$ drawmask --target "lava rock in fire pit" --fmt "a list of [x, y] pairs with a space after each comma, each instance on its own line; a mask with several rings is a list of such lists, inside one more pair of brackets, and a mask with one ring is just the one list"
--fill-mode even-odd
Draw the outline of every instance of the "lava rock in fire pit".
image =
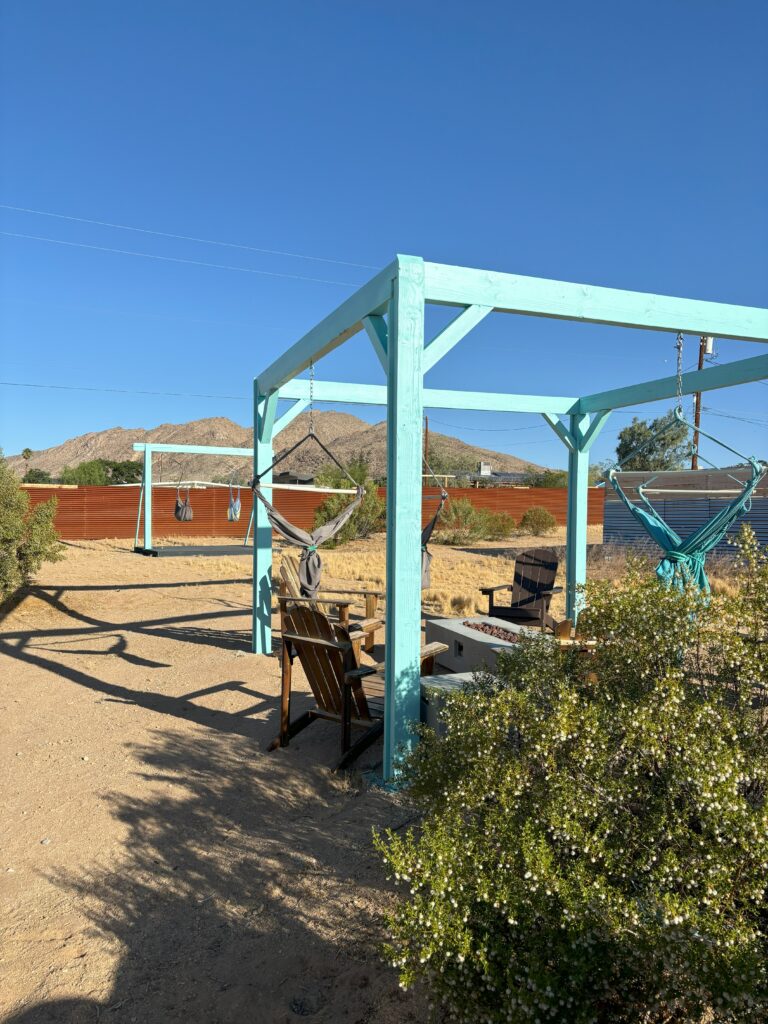
[[493, 637], [499, 640], [511, 643], [517, 643], [520, 639], [520, 634], [512, 632], [496, 626], [481, 622], [473, 622], [467, 619], [463, 623], [464, 626], [478, 631]]

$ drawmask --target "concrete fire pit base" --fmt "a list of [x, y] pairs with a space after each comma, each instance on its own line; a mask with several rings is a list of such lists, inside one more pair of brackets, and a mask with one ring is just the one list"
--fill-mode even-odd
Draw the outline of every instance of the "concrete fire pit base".
[[437, 664], [442, 668], [455, 673], [473, 672], [484, 668], [493, 671], [496, 665], [496, 656], [494, 649], [514, 649], [514, 643], [502, 640], [464, 625], [464, 621], [483, 623], [520, 635], [539, 636], [539, 631], [516, 625], [503, 620], [487, 616], [464, 616], [460, 618], [440, 619], [427, 619], [425, 625], [425, 643], [440, 642], [448, 645], [448, 650], [437, 657]]

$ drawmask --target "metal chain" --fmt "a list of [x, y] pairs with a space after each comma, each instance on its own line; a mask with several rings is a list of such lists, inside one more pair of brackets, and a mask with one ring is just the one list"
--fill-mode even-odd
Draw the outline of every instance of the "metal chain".
[[309, 393], [309, 433], [314, 434], [313, 406], [314, 392], [314, 362], [310, 361], [310, 375], [309, 382], [310, 380]]
[[681, 332], [677, 334], [676, 344], [677, 358], [677, 386], [676, 390], [677, 396], [677, 407], [682, 415], [683, 409], [683, 394], [682, 390], [683, 360], [683, 354], [684, 338]]

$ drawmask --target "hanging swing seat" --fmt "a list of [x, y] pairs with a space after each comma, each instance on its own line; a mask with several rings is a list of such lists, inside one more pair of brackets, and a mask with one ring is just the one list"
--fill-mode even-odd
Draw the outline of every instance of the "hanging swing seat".
[[[315, 598], [319, 590], [322, 573], [322, 562], [318, 549], [321, 544], [331, 539], [344, 527], [361, 503], [365, 495], [365, 489], [358, 484], [336, 457], [314, 432], [311, 426], [309, 432], [287, 450], [279, 455], [266, 469], [254, 477], [252, 484], [254, 496], [262, 503], [272, 529], [290, 543], [302, 548], [298, 570], [301, 597]], [[333, 463], [354, 486], [354, 498], [339, 514], [310, 533], [291, 523], [267, 500], [262, 491], [268, 484], [262, 484], [262, 478], [269, 475], [275, 467], [308, 441], [314, 441]], [[304, 488], [311, 491], [316, 488]]]
[[[652, 488], [648, 486], [662, 474], [656, 473], [636, 488], [640, 504], [634, 503], [628, 496], [621, 482], [621, 465], [638, 453], [634, 451], [608, 472], [608, 481], [629, 512], [663, 551], [663, 555], [656, 568], [656, 574], [663, 583], [682, 590], [689, 583], [693, 583], [707, 594], [710, 588], [705, 568], [706, 554], [721, 542], [732, 525], [750, 509], [752, 495], [768, 471], [768, 466], [752, 457], [744, 455], [686, 420], [679, 405], [671, 421], [642, 445], [640, 450], [677, 422], [735, 455], [744, 463], [748, 475], [744, 482], [728, 474], [740, 486], [731, 501], [704, 524], [684, 539], [668, 524], [646, 495], [650, 493], [684, 495], [685, 489]], [[722, 491], [703, 490], [695, 492], [697, 496], [723, 497]]]

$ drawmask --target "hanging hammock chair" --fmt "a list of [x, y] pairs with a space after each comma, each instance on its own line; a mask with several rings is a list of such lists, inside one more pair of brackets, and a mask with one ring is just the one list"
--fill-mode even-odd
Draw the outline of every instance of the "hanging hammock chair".
[[177, 494], [174, 511], [174, 515], [177, 521], [182, 522], [191, 522], [193, 519], [193, 511], [190, 499], [190, 489], [188, 486], [183, 498], [181, 494], [181, 487], [177, 485]]
[[[365, 495], [365, 491], [314, 432], [310, 426], [310, 431], [253, 480], [253, 492], [264, 507], [271, 526], [284, 539], [302, 549], [299, 562], [299, 577], [302, 597], [315, 598], [319, 590], [322, 573], [322, 561], [318, 550], [319, 546], [333, 538], [349, 520], [361, 503]], [[309, 440], [314, 440], [351, 483], [355, 490], [354, 498], [336, 517], [310, 532], [292, 524], [267, 500], [260, 487], [260, 480], [298, 448]]]
[[640, 447], [643, 448], [676, 423], [680, 423], [735, 455], [746, 464], [751, 473], [746, 481], [734, 479], [742, 489], [734, 499], [688, 537], [681, 538], [652, 505], [644, 493], [650, 483], [657, 478], [658, 473], [636, 489], [643, 507], [631, 501], [621, 486], [620, 479], [621, 464], [636, 454], [638, 449], [631, 453], [608, 473], [608, 479], [614, 490], [630, 513], [662, 550], [663, 556], [656, 567], [656, 574], [664, 584], [682, 590], [688, 583], [694, 583], [703, 591], [709, 593], [710, 587], [705, 568], [706, 555], [721, 542], [731, 526], [751, 508], [751, 498], [754, 491], [766, 474], [768, 467], [754, 458], [742, 454], [686, 420], [679, 405], [670, 423], [658, 431]]
[[227, 514], [228, 521], [233, 522], [239, 522], [241, 513], [241, 499], [240, 486], [238, 485], [236, 491], [236, 496], [233, 486], [231, 478], [229, 484], [229, 500]]
[[428, 548], [428, 544], [449, 495], [436, 478], [425, 457], [423, 462], [433, 480], [440, 489], [439, 501], [438, 506], [434, 514], [423, 528], [421, 536], [421, 550], [422, 554], [421, 569], [421, 589], [428, 589], [431, 585], [431, 567], [432, 555]]

